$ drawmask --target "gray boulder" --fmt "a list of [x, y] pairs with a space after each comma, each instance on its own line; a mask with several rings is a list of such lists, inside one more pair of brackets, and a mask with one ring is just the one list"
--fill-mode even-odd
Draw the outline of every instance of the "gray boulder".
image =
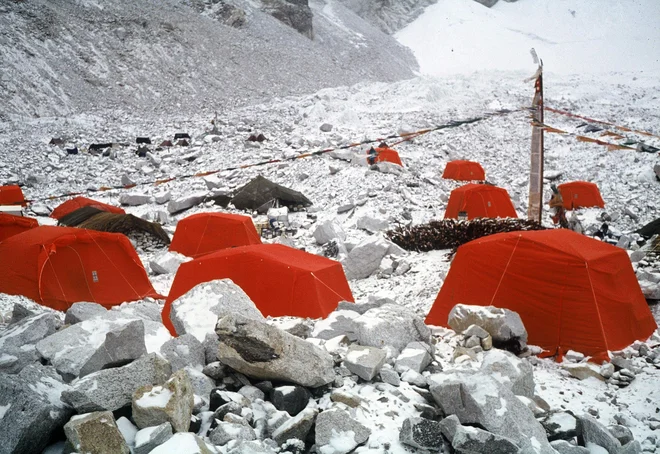
[[371, 434], [371, 430], [351, 417], [348, 412], [338, 409], [330, 409], [320, 413], [316, 419], [315, 440], [316, 444], [320, 451], [324, 453], [324, 447], [329, 445], [339, 437], [342, 441], [340, 449], [335, 443], [333, 446], [335, 454], [345, 454], [352, 451], [358, 446], [366, 442]]
[[373, 379], [380, 371], [387, 358], [387, 353], [383, 350], [374, 347], [355, 345], [350, 345], [344, 361], [346, 367], [361, 378], [368, 381]]
[[134, 454], [149, 454], [153, 449], [169, 440], [173, 435], [171, 424], [168, 421], [158, 426], [145, 428], [137, 432], [135, 436], [135, 443]]
[[[311, 334], [312, 337], [320, 339], [329, 340], [342, 335], [346, 335], [349, 340], [356, 340], [356, 326], [354, 321], [359, 315], [357, 312], [349, 310], [337, 310], [329, 314], [327, 318], [317, 321]], [[355, 305], [352, 303], [346, 303], [348, 304]]]
[[305, 440], [315, 420], [318, 413], [318, 409], [307, 408], [294, 417], [289, 419], [272, 432], [272, 438], [280, 445], [291, 439]]
[[620, 442], [610, 432], [606, 427], [591, 416], [587, 414], [577, 416], [578, 422], [577, 427], [578, 443], [583, 446], [587, 446], [587, 443], [592, 443], [602, 447], [610, 454], [618, 454], [622, 446]]
[[633, 441], [634, 437], [631, 430], [627, 427], [622, 425], [611, 425], [607, 427], [609, 431], [620, 443], [623, 446]]
[[527, 397], [533, 400], [535, 386], [533, 374], [533, 369], [530, 363], [517, 357], [511, 353], [501, 350], [490, 350], [485, 356], [480, 369], [485, 374], [494, 377], [504, 385], [510, 388], [512, 392], [516, 395]]
[[232, 440], [245, 441], [251, 441], [256, 439], [255, 431], [248, 425], [230, 423], [226, 422], [221, 422], [209, 433], [209, 439], [214, 445], [223, 446]]
[[31, 316], [36, 315], [33, 311], [29, 309], [22, 304], [18, 303], [14, 303], [10, 320], [9, 321], [9, 325], [14, 324], [22, 320], [27, 317]]
[[508, 438], [494, 434], [476, 427], [471, 427], [459, 426], [456, 431], [452, 441], [452, 447], [459, 453], [477, 453], [500, 454], [517, 454], [521, 451], [514, 441]]
[[[68, 327], [49, 336], [37, 343], [37, 349], [40, 355], [51, 362], [65, 379], [72, 379], [79, 376], [80, 371], [104, 343], [108, 333], [122, 331], [127, 326], [139, 318], [130, 316], [118, 311], [108, 311], [108, 312]], [[149, 344], [148, 324], [157, 325], [164, 330], [163, 325], [145, 321], [145, 345], [149, 352]]]
[[281, 386], [273, 389], [271, 401], [276, 408], [281, 411], [285, 411], [292, 416], [295, 416], [307, 407], [310, 399], [311, 395], [307, 389], [301, 386]]
[[120, 196], [120, 204], [127, 206], [137, 206], [144, 205], [150, 203], [151, 199], [149, 195], [138, 193], [125, 193]]
[[357, 245], [350, 251], [348, 255], [342, 262], [347, 279], [351, 280], [356, 279], [364, 279], [374, 273], [379, 267], [382, 260], [388, 252], [390, 247], [390, 243], [380, 236], [368, 238]]
[[577, 420], [575, 416], [570, 413], [564, 412], [555, 412], [540, 420], [547, 433], [549, 441], [561, 440], [571, 440], [575, 438], [577, 434]]
[[188, 366], [202, 370], [206, 363], [205, 352], [202, 343], [196, 337], [191, 334], [184, 334], [177, 337], [173, 338], [164, 343], [160, 350], [161, 355], [170, 362], [173, 372], [184, 368]]
[[190, 260], [190, 258], [178, 253], [168, 251], [150, 260], [149, 265], [150, 269], [157, 275], [175, 274], [181, 264]]
[[218, 319], [230, 314], [236, 314], [254, 320], [263, 321], [264, 317], [244, 291], [229, 279], [220, 279], [199, 284], [185, 294], [173, 301], [171, 308], [170, 319], [178, 335], [190, 334], [196, 337], [202, 343], [208, 333], [213, 333]]
[[[626, 444], [627, 445], [622, 446], [621, 450], [618, 454], [641, 454], [643, 450], [642, 446], [638, 441], [634, 440]], [[657, 448], [657, 443], [656, 446]]]
[[585, 447], [572, 444], [565, 440], [555, 440], [550, 443], [553, 448], [560, 454], [590, 454], [591, 451]]
[[369, 310], [355, 320], [357, 340], [360, 345], [382, 348], [388, 346], [394, 349], [397, 355], [409, 344], [416, 341], [430, 343], [431, 333], [420, 317], [408, 309], [394, 304], [384, 304], [383, 306]]
[[6, 329], [0, 332], [0, 373], [5, 373], [16, 374], [29, 364], [39, 362], [39, 355], [36, 348], [36, 344], [43, 339], [55, 333], [62, 324], [59, 318], [54, 313], [46, 312], [35, 315], [29, 315], [12, 324]]
[[450, 415], [443, 419], [439, 423], [439, 428], [443, 435], [449, 442], [451, 444], [458, 429], [461, 426], [460, 421], [456, 415]]
[[193, 367], [187, 366], [182, 369], [186, 374], [192, 385], [194, 395], [199, 397], [204, 403], [204, 405], [208, 405], [211, 392], [215, 387], [215, 381], [211, 378]]
[[175, 214], [183, 211], [193, 207], [202, 203], [206, 197], [207, 192], [203, 191], [199, 191], [184, 197], [175, 200], [171, 200], [168, 202], [167, 209], [170, 214]]
[[400, 442], [407, 445], [420, 449], [443, 452], [445, 444], [439, 422], [424, 418], [407, 418], [403, 423], [399, 436]]
[[69, 390], [65, 390], [62, 394], [62, 401], [74, 407], [78, 413], [84, 413], [103, 410], [114, 411], [131, 404], [132, 396], [135, 390], [146, 385], [159, 385], [164, 383], [172, 373], [170, 363], [156, 354], [149, 354], [125, 366], [96, 372], [76, 381]]
[[130, 454], [129, 448], [118, 428], [112, 412], [104, 411], [75, 416], [64, 426], [64, 430], [67, 440], [76, 451], [83, 453], [106, 454]]
[[53, 368], [49, 366], [43, 366], [39, 363], [27, 365], [17, 374], [0, 374], [0, 454], [40, 454], [46, 446], [52, 435], [66, 423], [73, 412], [71, 408], [60, 400], [61, 393], [70, 387], [63, 383]]
[[81, 377], [100, 370], [124, 365], [146, 354], [144, 323], [142, 320], [135, 320], [127, 324], [107, 333], [104, 341], [96, 350], [80, 369], [78, 375]]
[[[115, 306], [111, 308], [111, 312], [116, 312], [121, 314], [148, 322], [155, 322], [162, 326], [162, 307], [156, 302], [138, 301], [136, 302], [131, 302], [125, 303], [119, 306]], [[151, 323], [146, 323], [145, 327], [152, 325]]]
[[66, 312], [64, 323], [68, 325], [73, 325], [107, 312], [106, 308], [100, 304], [88, 302], [79, 302], [73, 304]]
[[429, 377], [430, 391], [434, 399], [444, 413], [450, 415], [456, 415], [463, 425], [476, 425], [494, 434], [510, 439], [523, 451], [535, 449], [538, 454], [554, 454], [554, 450], [550, 447], [545, 431], [529, 409], [513, 394], [511, 390], [490, 376], [479, 373], [466, 374], [460, 373], [442, 373]]
[[253, 320], [237, 315], [228, 315], [219, 320], [215, 330], [220, 341], [217, 358], [223, 363], [249, 377], [268, 380], [281, 380], [309, 387], [319, 387], [335, 380], [332, 356], [320, 348], [310, 343], [262, 322]]
[[338, 240], [343, 242], [346, 238], [346, 234], [340, 224], [335, 221], [330, 220], [322, 223], [317, 226], [313, 234], [316, 241], [319, 245], [323, 245], [327, 243], [332, 240]]
[[174, 432], [187, 432], [189, 428], [194, 404], [193, 388], [185, 372], [181, 370], [174, 373], [170, 379], [161, 386], [148, 385], [137, 389], [133, 395], [132, 404], [132, 416], [136, 424], [140, 428], [159, 425], [165, 422], [170, 422]]
[[401, 382], [399, 373], [394, 370], [389, 364], [385, 364], [380, 371], [380, 377], [382, 382], [389, 384], [396, 387], [400, 386], [400, 382]]
[[423, 342], [410, 342], [397, 358], [395, 362], [395, 368], [397, 372], [402, 373], [409, 369], [414, 371], [420, 373], [431, 363], [432, 359], [431, 354], [434, 350], [430, 345]]
[[495, 5], [498, 1], [499, 0], [473, 0], [489, 8]]
[[502, 309], [491, 306], [486, 307], [457, 304], [450, 312], [448, 318], [448, 324], [452, 329], [458, 333], [462, 333], [472, 325], [476, 325], [482, 328], [490, 334], [495, 347], [509, 349], [515, 352], [521, 351], [526, 347], [528, 335], [520, 316], [515, 312], [506, 309]]

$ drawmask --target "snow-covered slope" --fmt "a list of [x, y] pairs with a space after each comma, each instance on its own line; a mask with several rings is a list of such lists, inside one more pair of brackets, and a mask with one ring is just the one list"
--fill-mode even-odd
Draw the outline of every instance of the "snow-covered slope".
[[616, 0], [520, 0], [514, 3], [499, 2], [490, 9], [472, 0], [439, 0], [436, 4], [428, 7], [422, 16], [395, 35], [401, 42], [411, 48], [420, 63], [421, 72], [425, 74], [448, 74], [495, 70], [516, 70], [530, 68], [529, 48], [535, 48], [549, 72], [570, 73], [595, 73], [629, 71], [650, 73], [660, 71], [660, 35], [657, 24], [660, 13], [660, 2], [653, 0], [620, 1]]
[[[6, 2], [0, 5], [0, 99], [3, 117], [14, 114], [33, 116], [67, 115], [98, 109], [130, 108], [145, 112], [195, 112], [202, 108], [219, 109], [226, 105], [261, 100], [272, 96], [311, 92], [324, 87], [351, 84], [365, 80], [393, 81], [411, 76], [416, 65], [411, 53], [392, 38], [354, 15], [348, 27], [321, 18], [315, 19], [315, 39], [311, 40], [259, 10], [259, 2], [238, 2], [246, 14], [246, 24], [238, 29], [225, 25], [178, 0], [97, 2], [85, 0], [68, 0], [60, 2], [38, 1]], [[339, 3], [330, 2], [338, 15], [351, 13]], [[346, 28], [360, 38], [358, 44], [346, 36]], [[379, 64], [387, 60], [389, 71], [382, 71]], [[326, 2], [319, 2], [313, 9], [322, 10]]]

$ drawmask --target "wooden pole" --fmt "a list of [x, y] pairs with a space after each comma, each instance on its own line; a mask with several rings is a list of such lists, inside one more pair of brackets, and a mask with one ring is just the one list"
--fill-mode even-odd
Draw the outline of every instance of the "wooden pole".
[[543, 110], [544, 106], [543, 95], [543, 68], [541, 63], [538, 68], [535, 80], [535, 93], [532, 105], [532, 116], [534, 124], [532, 130], [530, 178], [528, 210], [528, 219], [542, 222], [543, 198], [543, 175], [544, 153], [544, 143], [543, 128], [537, 124], [543, 124], [544, 119]]

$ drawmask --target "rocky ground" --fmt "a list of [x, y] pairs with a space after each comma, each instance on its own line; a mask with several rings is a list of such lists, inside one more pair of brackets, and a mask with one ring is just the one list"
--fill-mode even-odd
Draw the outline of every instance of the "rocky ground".
[[[450, 191], [460, 183], [440, 179], [446, 160], [464, 158], [481, 161], [489, 181], [508, 189], [520, 216], [525, 214], [530, 130], [526, 112], [516, 112], [422, 136], [397, 146], [406, 170], [393, 173], [388, 166], [372, 169], [352, 153], [342, 152], [175, 181], [162, 185], [145, 184], [129, 191], [111, 190], [90, 195], [109, 204], [125, 203], [127, 212], [160, 221], [171, 235], [178, 220], [195, 212], [220, 210], [205, 197], [229, 193], [259, 174], [304, 193], [314, 203], [307, 211], [289, 214], [297, 233], [280, 241], [321, 254], [327, 241], [334, 240], [358, 305], [340, 307], [325, 320], [265, 320], [248, 308], [240, 316], [213, 309], [226, 317], [202, 335], [186, 334], [172, 340], [160, 321], [160, 306], [151, 300], [106, 311], [92, 305], [80, 305], [65, 314], [50, 312], [20, 297], [0, 295], [0, 311], [6, 324], [0, 335], [1, 426], [9, 441], [0, 452], [25, 452], [61, 440], [49, 452], [62, 452], [64, 440], [85, 451], [92, 432], [113, 443], [114, 452], [276, 452], [302, 452], [316, 446], [317, 452], [419, 452], [449, 448], [461, 453], [496, 445], [504, 452], [587, 452], [559, 440], [571, 440], [595, 452], [653, 452], [659, 448], [657, 336], [615, 354], [611, 366], [595, 367], [575, 352], [559, 364], [535, 357], [533, 346], [519, 357], [490, 346], [491, 329], [482, 320], [457, 331], [425, 327], [422, 322], [450, 266], [446, 251], [407, 252], [391, 245], [382, 232], [398, 225], [417, 225], [442, 218]], [[101, 186], [144, 182], [273, 159], [288, 159], [312, 151], [469, 118], [501, 109], [515, 110], [529, 103], [531, 88], [521, 74], [479, 75], [323, 90], [312, 96], [285, 98], [220, 113], [213, 135], [210, 114], [152, 119], [124, 112], [0, 123], [0, 145], [8, 157], [0, 165], [0, 181], [21, 183], [28, 199]], [[628, 248], [646, 296], [656, 295], [660, 267], [632, 231], [658, 217], [658, 183], [653, 173], [656, 154], [608, 150], [563, 136], [546, 135], [546, 175], [558, 182], [585, 179], [598, 184], [607, 207], [576, 212], [588, 232], [595, 232], [606, 218], [615, 241]], [[655, 78], [614, 74], [604, 78], [547, 76], [547, 104], [653, 132], [659, 101], [650, 94]], [[178, 262], [165, 254], [163, 246], [137, 236], [135, 243], [157, 291], [167, 294]], [[236, 337], [268, 344], [278, 357], [246, 365], [246, 351], [234, 349]], [[159, 142], [183, 131], [193, 136], [188, 147], [157, 148]], [[582, 133], [579, 121], [548, 115], [548, 124]], [[57, 201], [40, 200], [29, 207], [42, 223]], [[144, 158], [136, 157], [136, 136], [151, 136], [153, 144]], [[88, 145], [97, 142], [119, 143], [105, 156], [87, 152]], [[253, 133], [263, 133], [267, 140], [261, 143], [246, 140]], [[64, 147], [47, 145], [52, 137], [65, 137]], [[304, 354], [289, 355], [287, 346], [296, 344]], [[15, 303], [20, 302], [35, 314], [21, 314]], [[80, 150], [76, 156], [65, 151], [75, 144]]]

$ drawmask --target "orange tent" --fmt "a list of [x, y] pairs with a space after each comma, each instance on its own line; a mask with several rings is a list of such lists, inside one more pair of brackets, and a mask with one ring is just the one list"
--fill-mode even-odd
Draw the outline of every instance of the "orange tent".
[[110, 205], [87, 198], [83, 197], [76, 197], [64, 202], [54, 209], [50, 216], [51, 217], [59, 220], [65, 216], [77, 210], [86, 206], [90, 206], [107, 212], [119, 214], [126, 214], [122, 208]]
[[367, 151], [367, 159], [369, 164], [374, 164], [378, 162], [390, 162], [398, 165], [403, 167], [403, 164], [397, 151], [386, 147], [380, 147], [378, 148], [372, 148]]
[[77, 301], [94, 302], [108, 307], [127, 301], [137, 300], [147, 297], [162, 298], [153, 288], [141, 263], [128, 238], [121, 234], [108, 233], [76, 228], [41, 226], [11, 237], [0, 243], [0, 292], [15, 295], [23, 295], [39, 303], [57, 310], [64, 311]]
[[622, 349], [634, 342], [648, 338], [657, 327], [643, 295], [627, 254], [624, 250], [565, 229], [500, 233], [474, 240], [459, 247], [443, 285], [426, 319], [427, 324], [447, 326], [449, 312], [457, 303], [505, 308], [518, 312], [528, 332], [530, 344], [540, 346], [551, 355], [559, 354], [559, 359], [569, 349], [581, 352], [598, 360], [608, 360], [608, 352]]
[[200, 213], [185, 218], [178, 222], [172, 242], [169, 249], [187, 256], [195, 258], [205, 254], [228, 248], [256, 244], [261, 244], [261, 239], [250, 217], [246, 216], [226, 213]]
[[597, 207], [604, 208], [604, 202], [602, 198], [597, 185], [593, 183], [581, 181], [575, 181], [558, 185], [558, 189], [562, 197], [564, 208], [570, 210], [585, 207]]
[[20, 205], [25, 206], [26, 204], [24, 196], [21, 189], [18, 185], [8, 185], [6, 186], [0, 186], [0, 205]]
[[517, 214], [506, 189], [486, 184], [467, 184], [456, 189], [451, 192], [444, 219], [457, 219], [459, 212], [466, 212], [469, 220], [482, 217], [487, 218], [508, 217], [517, 218]]
[[278, 244], [260, 244], [227, 249], [207, 255], [181, 265], [178, 270], [162, 313], [163, 322], [173, 335], [177, 335], [169, 318], [172, 302], [189, 291], [198, 284], [218, 279], [228, 278], [244, 290], [264, 316], [291, 316], [317, 318], [326, 316], [335, 309], [340, 301], [353, 301], [352, 294], [340, 263], [330, 259]]
[[447, 164], [443, 173], [442, 178], [464, 181], [481, 180], [485, 180], [485, 172], [481, 165], [477, 162], [462, 160], [455, 160], [447, 163]]
[[38, 222], [36, 219], [0, 213], [0, 242], [12, 236], [39, 226]]

